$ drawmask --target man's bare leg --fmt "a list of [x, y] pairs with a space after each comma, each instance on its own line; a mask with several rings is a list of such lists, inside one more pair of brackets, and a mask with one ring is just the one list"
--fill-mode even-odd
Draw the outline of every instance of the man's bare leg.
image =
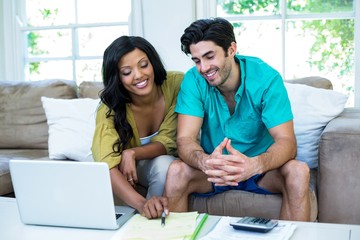
[[212, 184], [207, 181], [207, 175], [201, 171], [191, 167], [182, 161], [180, 160], [174, 160], [169, 167], [167, 174], [166, 183], [165, 185], [164, 196], [168, 198], [169, 204], [169, 210], [173, 212], [184, 212], [188, 211], [188, 198], [191, 193], [195, 192], [200, 193], [204, 193], [212, 191]]
[[270, 191], [275, 193], [277, 192], [282, 193], [282, 204], [280, 214], [280, 219], [286, 220], [303, 221], [310, 221], [310, 201], [309, 188], [310, 174], [308, 166], [304, 163], [296, 160], [291, 160], [280, 168], [266, 173], [264, 177], [258, 182], [259, 186], [260, 186]]

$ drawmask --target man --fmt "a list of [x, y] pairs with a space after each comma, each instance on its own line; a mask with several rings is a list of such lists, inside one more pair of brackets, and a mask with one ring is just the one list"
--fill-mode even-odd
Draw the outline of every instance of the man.
[[[186, 73], [179, 93], [175, 110], [178, 114], [178, 126], [177, 141], [180, 160], [173, 161], [168, 170], [164, 196], [168, 197], [170, 211], [188, 211], [188, 195], [195, 194], [206, 197], [232, 189], [242, 190], [262, 194], [282, 194], [283, 199], [279, 219], [310, 221], [309, 180], [309, 169], [306, 164], [294, 159], [296, 155], [296, 140], [294, 134], [291, 107], [283, 81], [279, 73], [258, 58], [236, 55], [237, 47], [232, 25], [224, 18], [197, 20], [186, 28], [181, 38], [182, 50], [185, 54], [190, 55], [196, 66]], [[198, 137], [201, 131], [200, 143]]]

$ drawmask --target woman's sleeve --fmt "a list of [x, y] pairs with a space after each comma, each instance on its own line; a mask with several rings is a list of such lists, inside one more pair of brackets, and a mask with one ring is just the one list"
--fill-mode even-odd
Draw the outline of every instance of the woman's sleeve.
[[97, 111], [95, 132], [94, 133], [92, 145], [92, 152], [94, 160], [98, 162], [105, 162], [109, 165], [109, 169], [113, 168], [119, 164], [121, 159], [121, 155], [113, 152], [113, 145], [118, 139], [118, 135], [114, 127], [113, 122], [113, 117], [107, 118], [105, 114], [109, 110], [106, 106], [102, 104]]

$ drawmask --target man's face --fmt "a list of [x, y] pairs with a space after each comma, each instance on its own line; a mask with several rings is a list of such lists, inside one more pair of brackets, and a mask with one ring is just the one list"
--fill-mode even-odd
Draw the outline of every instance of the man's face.
[[222, 48], [211, 41], [201, 41], [197, 43], [190, 45], [190, 52], [197, 69], [201, 75], [205, 78], [210, 85], [216, 87], [224, 84], [227, 80], [231, 72], [233, 56], [234, 55], [225, 53]]

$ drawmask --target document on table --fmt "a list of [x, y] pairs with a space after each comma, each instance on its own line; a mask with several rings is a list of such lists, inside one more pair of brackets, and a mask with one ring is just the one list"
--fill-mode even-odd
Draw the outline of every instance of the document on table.
[[113, 236], [112, 240], [125, 239], [147, 239], [151, 240], [156, 239], [190, 239], [198, 223], [196, 218], [199, 216], [198, 212], [189, 212], [179, 213], [171, 212], [166, 218], [165, 225], [163, 228], [161, 225], [161, 218], [155, 219], [148, 219], [138, 214], [132, 217], [129, 221], [124, 227], [126, 229], [122, 229], [121, 234]]
[[213, 230], [203, 237], [202, 240], [215, 240], [222, 239], [233, 240], [237, 239], [246, 240], [286, 240], [290, 238], [294, 232], [296, 225], [292, 223], [285, 223], [279, 222], [278, 226], [266, 233], [250, 232], [251, 231], [235, 230], [231, 225], [230, 227], [230, 222], [235, 222], [241, 218], [227, 217], [221, 217], [220, 221], [216, 225]]

